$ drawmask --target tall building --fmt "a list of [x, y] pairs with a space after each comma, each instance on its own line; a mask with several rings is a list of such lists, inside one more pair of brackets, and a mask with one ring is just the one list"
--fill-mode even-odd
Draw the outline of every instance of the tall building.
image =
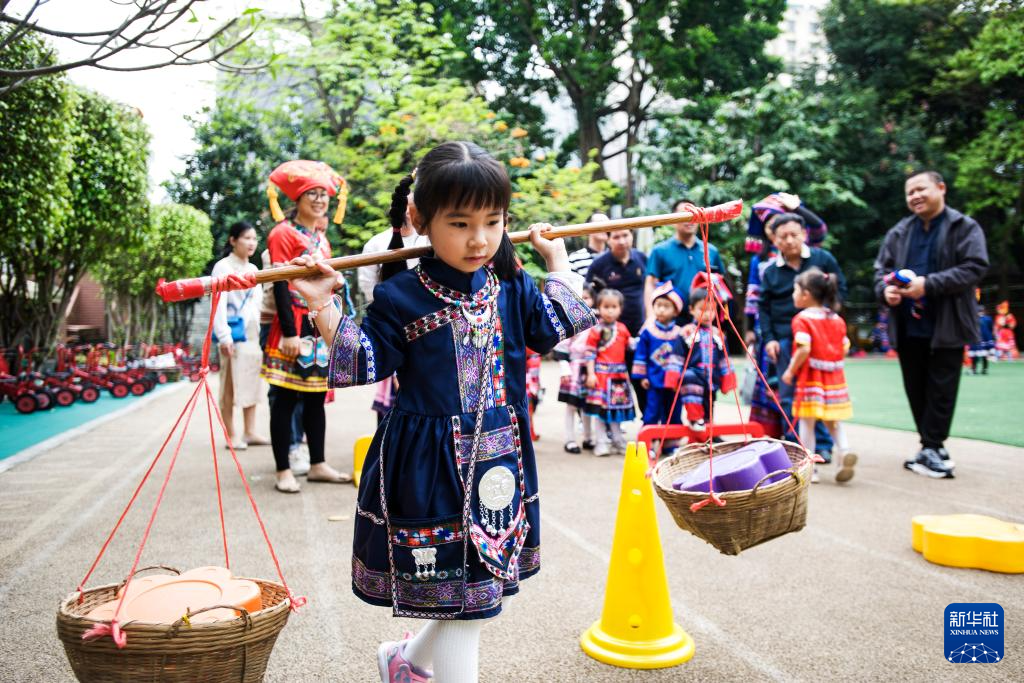
[[[818, 65], [823, 71], [827, 58], [826, 39], [822, 28], [820, 16], [829, 0], [791, 0], [787, 5], [780, 27], [780, 34], [766, 45], [766, 53], [783, 59], [785, 72], [793, 73], [807, 66]], [[779, 79], [786, 83], [788, 79], [784, 77]]]

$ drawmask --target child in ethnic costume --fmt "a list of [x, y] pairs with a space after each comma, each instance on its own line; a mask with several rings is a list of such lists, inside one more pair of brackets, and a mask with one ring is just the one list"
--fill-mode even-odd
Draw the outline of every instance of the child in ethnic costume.
[[[853, 478], [857, 455], [850, 452], [842, 422], [852, 417], [852, 409], [843, 368], [844, 359], [850, 345], [844, 320], [831, 309], [838, 303], [838, 284], [835, 277], [815, 268], [811, 268], [797, 276], [794, 285], [793, 301], [796, 307], [802, 310], [793, 318], [794, 350], [788, 367], [781, 380], [791, 385], [796, 380], [796, 389], [794, 393], [793, 416], [798, 419], [800, 439], [809, 452], [814, 452], [815, 442], [814, 430], [816, 421], [821, 420], [829, 430], [838, 449], [836, 482], [846, 482]], [[817, 481], [817, 468], [811, 481]]]
[[430, 236], [435, 255], [379, 284], [361, 325], [344, 315], [339, 322], [330, 298], [331, 284], [338, 276], [323, 265], [324, 276], [299, 283], [310, 300], [319, 330], [331, 342], [330, 382], [335, 388], [370, 383], [397, 370], [401, 386], [395, 405], [378, 429], [365, 462], [359, 490], [353, 552], [352, 589], [366, 603], [392, 607], [394, 614], [432, 620], [414, 637], [380, 645], [378, 660], [382, 681], [427, 681], [432, 663], [438, 681], [476, 681], [480, 620], [500, 613], [504, 597], [518, 593], [520, 582], [539, 571], [539, 505], [534, 450], [527, 435], [526, 346], [545, 353], [566, 337], [582, 332], [595, 322], [592, 313], [579, 297], [583, 278], [571, 272], [563, 242], [540, 237], [550, 226], [531, 226], [531, 241], [551, 270], [542, 292], [519, 266], [505, 228], [512, 187], [503, 166], [475, 144], [444, 143], [424, 156], [416, 172], [411, 218], [417, 230]]
[[631, 372], [633, 377], [640, 380], [647, 392], [647, 400], [643, 412], [643, 424], [681, 424], [681, 402], [677, 401], [673, 413], [669, 415], [680, 379], [681, 366], [685, 353], [681, 337], [682, 329], [675, 321], [683, 309], [682, 298], [669, 281], [658, 285], [653, 292], [652, 306], [654, 317], [648, 320], [641, 330], [636, 347]]
[[1017, 324], [1016, 318], [1009, 308], [1009, 302], [1005, 300], [996, 305], [996, 315], [994, 319], [996, 358], [1002, 360], [1009, 360], [1017, 358], [1019, 354], [1016, 343], [1015, 332]]
[[989, 358], [995, 355], [994, 321], [992, 317], [988, 315], [984, 306], [980, 304], [977, 306], [979, 322], [979, 341], [972, 343], [969, 348], [968, 355], [971, 361], [972, 374], [979, 375], [979, 366], [981, 369], [980, 374], [988, 374]]
[[[328, 388], [328, 348], [307, 318], [310, 305], [294, 283], [281, 281], [273, 284], [276, 312], [267, 337], [261, 374], [274, 389], [271, 411], [271, 440], [277, 472], [276, 490], [286, 493], [297, 493], [300, 489], [295, 477], [289, 457], [292, 440], [292, 417], [298, 403], [302, 402], [302, 418], [310, 455], [307, 481], [314, 482], [349, 483], [352, 477], [335, 470], [325, 463], [324, 446], [326, 422], [324, 404]], [[279, 222], [268, 235], [268, 248], [272, 264], [280, 266], [306, 254], [316, 259], [331, 257], [325, 231], [317, 230], [316, 224], [327, 212], [329, 198], [341, 193], [335, 222], [343, 219], [347, 192], [345, 181], [326, 163], [303, 160], [282, 163], [270, 174], [268, 190], [273, 218]], [[286, 218], [278, 205], [276, 187], [297, 204], [290, 218]]]
[[737, 387], [736, 377], [729, 363], [724, 339], [718, 329], [713, 326], [717, 315], [717, 306], [708, 296], [707, 290], [703, 288], [691, 289], [689, 300], [693, 322], [683, 327], [681, 334], [682, 347], [681, 354], [683, 365], [680, 396], [690, 427], [703, 432], [707, 420], [711, 418], [712, 405], [717, 390], [728, 394]]
[[[585, 384], [587, 375], [586, 362], [588, 332], [583, 332], [561, 342], [556, 347], [554, 353], [560, 365], [560, 381], [558, 401], [565, 404], [564, 428], [565, 434], [564, 451], [568, 453], [579, 454], [582, 449], [593, 450], [595, 446], [592, 436], [592, 416], [583, 410], [586, 403], [586, 389]], [[591, 287], [585, 287], [582, 294], [583, 301], [590, 307], [594, 307], [594, 293]], [[577, 415], [581, 421], [583, 429], [583, 439], [582, 446], [576, 442], [576, 427]]]
[[[630, 383], [626, 365], [626, 351], [629, 345], [630, 334], [626, 326], [619, 321], [625, 297], [618, 290], [607, 288], [598, 293], [597, 302], [600, 324], [589, 331], [587, 339], [587, 400], [585, 410], [589, 413], [598, 416], [601, 421], [598, 430], [595, 456], [607, 456], [613, 450], [620, 454], [625, 453], [626, 443], [621, 430], [621, 423], [634, 419], [635, 415]], [[611, 432], [611, 444], [608, 436]]]

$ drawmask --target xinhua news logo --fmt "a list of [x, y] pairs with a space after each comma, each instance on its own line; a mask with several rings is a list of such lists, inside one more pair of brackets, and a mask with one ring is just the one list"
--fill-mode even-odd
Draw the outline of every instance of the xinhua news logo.
[[1004, 657], [1004, 637], [1005, 633], [1003, 608], [998, 603], [952, 603], [945, 608], [944, 655], [949, 663], [999, 663]]

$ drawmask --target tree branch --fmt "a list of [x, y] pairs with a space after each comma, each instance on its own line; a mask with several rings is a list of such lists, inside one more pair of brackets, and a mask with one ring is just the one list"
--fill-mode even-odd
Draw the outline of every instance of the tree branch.
[[[255, 29], [248, 31], [222, 48], [212, 50], [210, 56], [200, 57], [193, 56], [198, 50], [212, 45], [238, 24], [239, 16], [227, 21], [214, 31], [205, 36], [199, 31], [191, 39], [163, 42], [158, 39], [162, 33], [193, 13], [192, 7], [199, 0], [135, 0], [131, 2], [110, 2], [135, 8], [116, 27], [103, 31], [66, 31], [39, 25], [33, 18], [37, 8], [47, 0], [34, 0], [33, 5], [21, 19], [0, 11], [0, 23], [14, 26], [0, 44], [1, 50], [30, 32], [56, 38], [68, 39], [94, 48], [88, 57], [76, 60], [18, 69], [0, 69], [0, 77], [6, 81], [0, 85], [0, 96], [12, 91], [35, 78], [64, 72], [84, 66], [91, 66], [105, 70], [125, 72], [150, 70], [170, 66], [211, 63], [222, 70], [238, 72], [255, 71], [267, 65], [233, 64], [221, 60], [254, 35]], [[110, 59], [127, 51], [140, 49], [161, 51], [172, 54], [171, 58], [134, 66], [120, 66], [109, 63]], [[2, 8], [9, 4], [3, 1]]]

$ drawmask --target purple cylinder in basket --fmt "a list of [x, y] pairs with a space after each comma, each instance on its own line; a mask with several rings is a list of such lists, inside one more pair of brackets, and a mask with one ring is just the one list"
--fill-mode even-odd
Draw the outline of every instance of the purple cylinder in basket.
[[[782, 444], [774, 441], [753, 441], [727, 454], [713, 456], [714, 491], [718, 492], [751, 490], [767, 474], [781, 470], [788, 470], [792, 464], [785, 448]], [[710, 461], [706, 461], [699, 466], [674, 481], [673, 488], [681, 491], [700, 492], [709, 490], [709, 481]], [[787, 477], [787, 473], [779, 473], [764, 482], [763, 486], [778, 482]]]

